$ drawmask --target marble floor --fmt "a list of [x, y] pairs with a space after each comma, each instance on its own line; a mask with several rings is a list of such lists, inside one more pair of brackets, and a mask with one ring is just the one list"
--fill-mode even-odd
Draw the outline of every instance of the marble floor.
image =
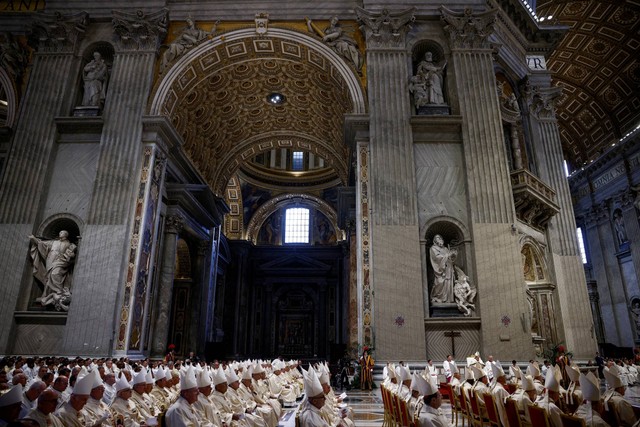
[[[378, 427], [382, 426], [383, 420], [383, 404], [379, 388], [372, 391], [353, 390], [345, 391], [348, 395], [344, 402], [349, 404], [353, 410], [354, 414], [354, 422], [357, 427]], [[451, 418], [451, 405], [445, 399], [441, 408], [447, 417]], [[340, 388], [335, 391], [340, 394]]]

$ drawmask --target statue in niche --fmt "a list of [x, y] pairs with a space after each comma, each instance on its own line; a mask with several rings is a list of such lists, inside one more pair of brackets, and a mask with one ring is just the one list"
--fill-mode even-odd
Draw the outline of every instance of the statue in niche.
[[96, 51], [93, 54], [93, 60], [88, 63], [83, 70], [84, 92], [82, 103], [82, 106], [91, 106], [96, 107], [101, 105], [105, 98], [105, 91], [108, 74], [108, 68], [100, 53]]
[[632, 306], [631, 310], [633, 317], [635, 325], [636, 331], [636, 335], [639, 339], [640, 337], [640, 299], [636, 298], [632, 300]]
[[431, 290], [431, 303], [454, 303], [454, 285], [455, 277], [454, 262], [457, 256], [457, 250], [444, 246], [444, 241], [441, 235], [434, 235], [433, 244], [430, 249], [430, 259], [434, 274], [434, 280]]
[[28, 236], [31, 243], [30, 254], [33, 264], [33, 275], [44, 287], [42, 295], [35, 300], [43, 306], [52, 306], [57, 311], [68, 311], [71, 298], [69, 275], [75, 259], [76, 245], [68, 241], [68, 231], [61, 230], [57, 239], [49, 240], [41, 239], [32, 235]]
[[307, 16], [305, 19], [309, 31], [315, 33], [322, 38], [322, 41], [335, 50], [339, 54], [349, 61], [353, 63], [359, 74], [361, 74], [364, 61], [363, 57], [354, 38], [346, 32], [344, 28], [340, 25], [339, 20], [337, 16], [333, 16], [330, 21], [330, 25], [324, 31], [320, 30]]
[[454, 286], [454, 290], [455, 302], [463, 316], [468, 317], [472, 314], [472, 310], [475, 310], [475, 306], [474, 302], [477, 291], [473, 289], [468, 281], [469, 277], [465, 274], [463, 270], [457, 266], [454, 265], [457, 277]]
[[447, 62], [440, 66], [436, 65], [433, 61], [433, 52], [427, 51], [424, 56], [424, 58], [418, 65], [416, 75], [412, 77], [411, 81], [410, 88], [414, 94], [414, 104], [417, 109], [429, 105], [445, 105], [443, 90], [443, 72]]
[[169, 64], [177, 58], [181, 56], [189, 49], [195, 46], [212, 35], [216, 32], [219, 21], [215, 22], [212, 28], [209, 32], [203, 30], [197, 27], [191, 17], [188, 17], [186, 21], [187, 25], [180, 34], [168, 47], [163, 54], [160, 66], [160, 72], [162, 73], [167, 69]]
[[620, 210], [616, 210], [614, 213], [614, 226], [619, 246], [628, 241], [628, 237], [627, 237], [624, 223], [624, 219]]

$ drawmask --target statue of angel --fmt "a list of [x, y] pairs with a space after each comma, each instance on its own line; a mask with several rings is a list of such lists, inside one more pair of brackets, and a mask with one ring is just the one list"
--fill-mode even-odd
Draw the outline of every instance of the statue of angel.
[[167, 50], [164, 53], [161, 61], [160, 70], [162, 73], [167, 69], [169, 64], [177, 58], [181, 56], [189, 49], [195, 46], [212, 35], [216, 32], [219, 21], [215, 22], [212, 28], [209, 32], [203, 30], [197, 27], [191, 17], [188, 17], [186, 21], [187, 25], [176, 39], [169, 45]]
[[315, 33], [322, 38], [325, 43], [346, 59], [354, 64], [359, 74], [361, 73], [364, 60], [362, 55], [354, 38], [346, 32], [344, 27], [342, 27], [337, 16], [333, 16], [330, 21], [330, 25], [323, 31], [318, 27], [307, 16], [305, 19], [309, 31]]
[[456, 277], [454, 288], [454, 293], [455, 301], [460, 312], [462, 312], [465, 317], [469, 317], [475, 308], [474, 301], [477, 293], [476, 289], [472, 288], [468, 281], [469, 277], [464, 272], [461, 268], [455, 265]]

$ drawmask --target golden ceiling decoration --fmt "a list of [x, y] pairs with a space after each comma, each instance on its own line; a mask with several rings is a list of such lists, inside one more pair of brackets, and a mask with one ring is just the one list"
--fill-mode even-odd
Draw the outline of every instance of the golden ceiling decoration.
[[[343, 141], [344, 114], [353, 112], [354, 106], [348, 85], [333, 63], [322, 53], [302, 43], [274, 36], [248, 37], [212, 41], [179, 70], [158, 111], [169, 116], [178, 132], [182, 135], [186, 152], [217, 194], [222, 194], [230, 179], [241, 164], [258, 154], [276, 148], [296, 148], [311, 152], [325, 159], [345, 183], [348, 171], [348, 150]], [[280, 105], [270, 104], [265, 97], [274, 91], [286, 96], [286, 102]]]
[[640, 5], [634, 1], [605, 0], [593, 1], [571, 1], [545, 0], [538, 1], [537, 12], [540, 17], [552, 16], [554, 21], [571, 27], [549, 59], [548, 66], [553, 72], [554, 85], [563, 87], [564, 91], [557, 104], [557, 115], [566, 158], [576, 168], [602, 154], [609, 146], [640, 123], [640, 67], [638, 63], [640, 43]]

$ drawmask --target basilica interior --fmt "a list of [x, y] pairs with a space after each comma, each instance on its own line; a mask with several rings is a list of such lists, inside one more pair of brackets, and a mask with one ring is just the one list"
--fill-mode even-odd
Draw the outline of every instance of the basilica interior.
[[444, 360], [449, 353], [461, 359], [475, 352], [499, 354], [503, 360], [543, 358], [561, 344], [584, 362], [596, 354], [629, 355], [640, 342], [640, 7], [633, 1], [474, 0], [453, 2], [378, 0], [294, 2], [134, 0], [126, 1], [42, 1], [0, 2], [0, 220], [0, 290], [0, 354], [162, 357], [172, 343], [178, 356], [194, 352], [209, 359], [272, 357], [313, 360], [355, 357], [369, 346], [378, 360]]

